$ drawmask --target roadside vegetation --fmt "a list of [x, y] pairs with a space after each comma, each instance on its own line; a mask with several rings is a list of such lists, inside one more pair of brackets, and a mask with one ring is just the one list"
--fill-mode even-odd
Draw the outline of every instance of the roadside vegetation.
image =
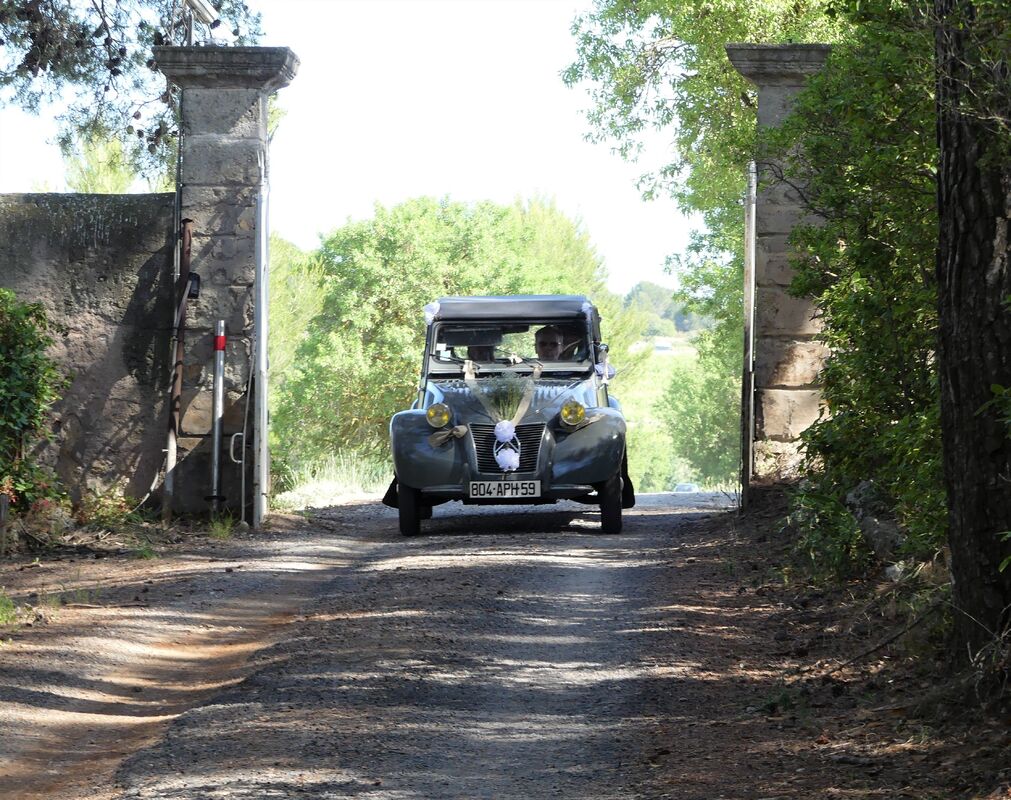
[[[952, 571], [955, 581], [929, 581], [910, 610], [944, 607], [950, 657], [963, 665], [968, 661], [1006, 691], [1011, 665], [1010, 503], [1011, 436], [1006, 405], [1011, 378], [1011, 350], [986, 344], [1010, 329], [1011, 283], [1006, 234], [1011, 122], [1006, 76], [1011, 57], [1005, 3], [992, 0], [920, 2], [821, 0], [803, 3], [758, 0], [722, 5], [692, 0], [675, 6], [601, 0], [575, 23], [577, 57], [563, 77], [573, 87], [588, 87], [593, 101], [588, 116], [591, 135], [633, 158], [643, 131], [667, 130], [675, 142], [671, 162], [643, 164], [645, 193], [665, 192], [705, 222], [688, 252], [670, 259], [682, 283], [678, 299], [716, 324], [696, 341], [701, 369], [696, 381], [682, 379], [691, 406], [670, 405], [671, 416], [714, 440], [734, 437], [729, 413], [693, 423], [689, 408], [731, 407], [740, 368], [742, 211], [747, 163], [778, 158], [805, 188], [803, 196], [821, 224], [793, 235], [802, 254], [792, 291], [818, 300], [832, 354], [824, 371], [826, 413], [805, 435], [805, 477], [796, 488], [789, 520], [803, 570], [823, 581], [877, 573], [888, 565], [892, 576]], [[811, 80], [782, 131], [758, 138], [755, 91], [727, 62], [727, 42], [820, 42], [834, 45], [827, 66]]]
[[0, 493], [13, 511], [25, 513], [40, 503], [57, 501], [60, 496], [53, 473], [38, 462], [32, 447], [49, 437], [48, 414], [66, 381], [46, 351], [53, 343], [53, 328], [42, 305], [19, 302], [12, 291], [0, 288]]

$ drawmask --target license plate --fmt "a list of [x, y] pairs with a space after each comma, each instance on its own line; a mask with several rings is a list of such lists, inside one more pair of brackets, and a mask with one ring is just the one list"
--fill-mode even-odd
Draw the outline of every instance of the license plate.
[[507, 481], [470, 481], [469, 494], [470, 498], [487, 499], [535, 498], [541, 497], [540, 480], [527, 481], [509, 480]]

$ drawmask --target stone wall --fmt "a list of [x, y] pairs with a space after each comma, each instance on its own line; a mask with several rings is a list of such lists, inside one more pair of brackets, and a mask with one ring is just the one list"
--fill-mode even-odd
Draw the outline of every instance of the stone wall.
[[136, 498], [144, 495], [159, 476], [164, 456], [170, 365], [170, 342], [172, 319], [172, 256], [173, 194], [133, 195], [21, 194], [0, 196], [0, 287], [12, 289], [21, 300], [42, 303], [61, 330], [51, 353], [72, 382], [55, 410], [55, 440], [43, 449], [43, 458], [55, 469], [76, 500], [88, 489], [105, 490], [115, 487]]

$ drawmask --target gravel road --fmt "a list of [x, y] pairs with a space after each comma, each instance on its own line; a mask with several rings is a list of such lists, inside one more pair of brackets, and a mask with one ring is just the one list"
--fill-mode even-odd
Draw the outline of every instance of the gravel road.
[[346, 557], [291, 634], [257, 657], [257, 671], [241, 684], [177, 718], [162, 741], [127, 760], [116, 776], [125, 797], [164, 798], [427, 798], [654, 798], [672, 796], [654, 784], [655, 767], [670, 746], [658, 734], [658, 723], [679, 707], [678, 685], [691, 674], [691, 654], [670, 652], [670, 563], [679, 553], [679, 523], [703, 509], [727, 506], [725, 497], [648, 497], [627, 519], [623, 536], [600, 536], [595, 514], [578, 505], [552, 510], [440, 508], [420, 539], [403, 540], [394, 532], [395, 516], [372, 506], [321, 511], [314, 522], [322, 526], [350, 525], [333, 543]]
[[[33, 626], [7, 632], [0, 648], [0, 796], [5, 800], [258, 800], [269, 798], [396, 800], [578, 798], [588, 800], [771, 800], [981, 798], [972, 787], [998, 785], [1006, 774], [1006, 727], [956, 729], [948, 739], [930, 734], [910, 713], [909, 698], [924, 690], [915, 670], [895, 673], [895, 686], [876, 677], [887, 656], [861, 673], [826, 669], [871, 649], [864, 597], [789, 584], [780, 568], [791, 545], [776, 502], [740, 518], [727, 497], [655, 494], [641, 499], [619, 537], [598, 534], [598, 513], [576, 504], [546, 508], [439, 508], [420, 538], [404, 539], [396, 532], [396, 514], [370, 500], [316, 511], [311, 520], [276, 518], [271, 529], [223, 542], [187, 536], [149, 560], [72, 553], [0, 564], [0, 584], [21, 606], [43, 609]], [[1006, 786], [985, 798], [1011, 797]]]

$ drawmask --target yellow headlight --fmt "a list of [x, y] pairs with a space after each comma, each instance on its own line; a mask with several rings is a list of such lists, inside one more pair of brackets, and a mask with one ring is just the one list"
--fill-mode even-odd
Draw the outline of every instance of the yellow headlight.
[[436, 403], [429, 407], [426, 412], [426, 417], [429, 424], [435, 428], [441, 428], [445, 426], [449, 423], [451, 416], [450, 410], [447, 405], [440, 403]]
[[586, 412], [585, 407], [579, 402], [575, 400], [570, 400], [563, 405], [560, 412], [560, 416], [563, 423], [569, 426], [576, 426], [585, 420]]

